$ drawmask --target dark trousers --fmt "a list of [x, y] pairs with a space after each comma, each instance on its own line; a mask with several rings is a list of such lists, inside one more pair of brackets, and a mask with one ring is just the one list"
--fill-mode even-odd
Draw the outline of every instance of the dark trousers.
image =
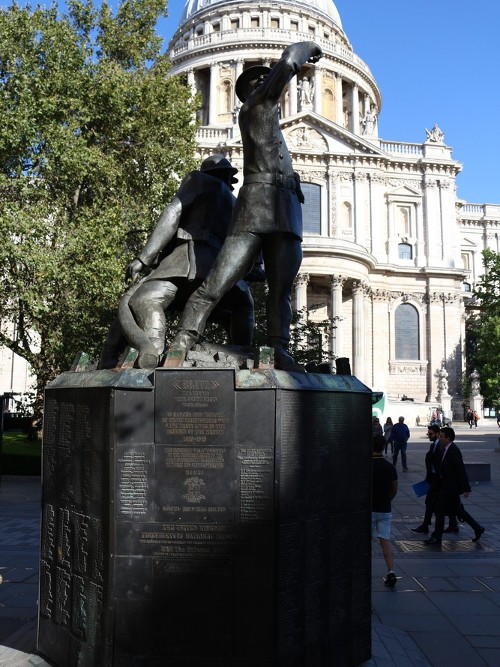
[[[431, 490], [426, 496], [425, 503], [426, 507], [423, 521], [423, 525], [427, 526], [431, 525], [432, 521], [432, 517], [435, 512], [435, 508], [437, 497], [436, 492]], [[449, 514], [449, 527], [453, 529], [458, 528], [458, 522], [457, 518], [455, 514]]]
[[179, 330], [190, 331], [202, 334], [208, 317], [220, 299], [236, 282], [244, 277], [250, 270], [258, 253], [262, 250], [267, 279], [268, 291], [266, 302], [267, 330], [267, 344], [272, 347], [287, 347], [289, 340], [292, 315], [291, 302], [291, 291], [302, 260], [301, 240], [292, 234], [257, 234], [249, 232], [245, 232], [227, 237], [208, 276], [187, 302], [179, 323]]
[[[423, 525], [428, 526], [432, 524], [432, 518], [434, 511], [431, 506], [426, 506], [425, 514], [423, 521]], [[453, 514], [449, 514], [449, 527], [453, 529], [458, 528], [458, 522], [457, 517]]]
[[[458, 513], [458, 518], [469, 525], [475, 533], [480, 532], [481, 528], [480, 524], [465, 510], [464, 506], [460, 502]], [[444, 528], [445, 518], [445, 514], [438, 510], [436, 512], [435, 529], [431, 535], [441, 541]]]

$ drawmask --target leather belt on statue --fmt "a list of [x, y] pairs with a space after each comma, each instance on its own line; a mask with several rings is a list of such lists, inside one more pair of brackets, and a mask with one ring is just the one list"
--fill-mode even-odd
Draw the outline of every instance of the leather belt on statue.
[[273, 174], [269, 173], [256, 173], [254, 174], [249, 174], [244, 177], [243, 186], [257, 183], [273, 185], [286, 188], [292, 190], [297, 190], [297, 180], [292, 176], [284, 176], [278, 173]]

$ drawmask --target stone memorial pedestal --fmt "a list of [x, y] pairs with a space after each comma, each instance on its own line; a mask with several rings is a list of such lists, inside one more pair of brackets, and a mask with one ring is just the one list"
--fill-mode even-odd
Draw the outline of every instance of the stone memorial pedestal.
[[371, 391], [351, 376], [261, 371], [158, 369], [64, 373], [46, 389], [43, 457], [42, 530], [38, 650], [59, 667], [117, 666], [172, 667], [286, 667], [359, 665], [371, 656], [371, 527], [370, 504], [371, 472]]

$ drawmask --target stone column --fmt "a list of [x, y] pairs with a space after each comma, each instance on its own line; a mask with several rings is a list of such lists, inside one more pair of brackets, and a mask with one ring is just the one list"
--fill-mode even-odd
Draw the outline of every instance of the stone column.
[[[307, 321], [307, 288], [309, 281], [309, 274], [303, 273], [297, 276], [295, 280], [295, 306], [298, 317], [299, 325], [305, 325]], [[298, 339], [300, 348], [305, 349], [307, 348], [307, 339], [305, 335], [300, 335]]]
[[307, 308], [307, 288], [309, 281], [309, 274], [301, 273], [296, 276], [295, 282], [295, 306], [297, 313], [306, 312]]
[[[238, 98], [235, 91], [236, 89], [236, 84], [234, 87], [234, 95], [233, 106], [234, 112], [233, 116], [235, 125], [237, 124], [237, 120], [239, 108], [241, 107], [241, 103]], [[244, 65], [244, 59], [237, 59], [235, 65], [235, 85], [238, 78], [243, 71]]]
[[425, 266], [442, 266], [443, 256], [443, 250], [446, 240], [443, 236], [443, 229], [441, 213], [440, 191], [437, 179], [433, 176], [426, 175], [424, 178], [424, 189], [423, 208], [424, 224], [427, 231], [427, 236], [426, 240], [427, 248], [427, 254]]
[[444, 417], [453, 418], [451, 410], [451, 397], [448, 391], [448, 373], [444, 366], [438, 371], [438, 391], [437, 398], [441, 405]]
[[208, 125], [215, 125], [217, 121], [217, 88], [218, 80], [217, 82], [218, 66], [217, 62], [210, 65], [209, 104]]
[[343, 105], [343, 95], [342, 76], [339, 74], [337, 74], [336, 79], [336, 121], [339, 126], [344, 126]]
[[372, 354], [372, 361], [371, 363], [373, 382], [374, 387], [390, 387], [390, 382], [389, 369], [387, 361], [391, 356], [390, 305], [394, 297], [389, 290], [383, 289], [371, 289], [371, 303], [372, 307], [371, 318], [372, 342], [371, 340]]
[[363, 382], [365, 373], [364, 362], [364, 346], [365, 332], [364, 309], [364, 293], [365, 285], [360, 281], [353, 281], [353, 373], [359, 380]]
[[360, 172], [355, 172], [353, 182], [354, 190], [353, 215], [353, 228], [355, 240], [359, 245], [367, 245], [368, 241], [366, 232], [367, 228], [365, 223], [366, 207], [365, 203], [367, 200], [369, 193], [367, 193], [368, 181], [368, 177], [366, 173]]
[[470, 374], [471, 382], [471, 397], [470, 406], [473, 411], [477, 412], [480, 418], [483, 418], [483, 397], [480, 392], [480, 376], [477, 370], [475, 370]]
[[293, 77], [289, 84], [289, 95], [290, 115], [294, 115], [297, 114], [298, 106], [297, 77]]
[[342, 307], [343, 303], [342, 299], [343, 289], [345, 278], [339, 275], [332, 275], [330, 278], [331, 302], [331, 310], [330, 308], [333, 329], [330, 341], [330, 351], [332, 358], [342, 357], [342, 329], [341, 325], [342, 321]]
[[313, 109], [316, 114], [321, 115], [322, 111], [322, 72], [323, 70], [316, 66], [314, 69], [314, 78]]
[[352, 122], [351, 120], [352, 127], [351, 129], [354, 134], [359, 135], [360, 133], [360, 127], [359, 116], [360, 112], [359, 107], [359, 102], [358, 85], [354, 82], [351, 89], [352, 109]]
[[193, 98], [196, 94], [196, 91], [195, 76], [193, 68], [190, 68], [187, 72], [187, 79], [188, 85], [191, 91], [191, 95]]

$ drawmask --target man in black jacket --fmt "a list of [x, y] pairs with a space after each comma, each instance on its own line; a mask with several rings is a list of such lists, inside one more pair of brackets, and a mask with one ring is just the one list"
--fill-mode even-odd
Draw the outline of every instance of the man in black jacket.
[[[430, 486], [425, 499], [426, 510], [422, 524], [416, 528], [411, 528], [412, 532], [427, 534], [432, 521], [432, 517], [438, 493], [439, 479], [437, 472], [440, 460], [440, 444], [439, 435], [441, 430], [439, 426], [431, 423], [427, 428], [427, 433], [430, 443], [430, 447], [425, 456], [426, 474], [425, 480]], [[450, 516], [449, 525], [443, 532], [448, 533], [458, 533], [459, 529], [456, 516]]]
[[372, 538], [379, 540], [388, 571], [385, 580], [386, 587], [393, 587], [397, 582], [397, 578], [394, 572], [394, 558], [390, 542], [392, 511], [391, 502], [398, 491], [398, 477], [395, 467], [385, 459], [383, 452], [385, 448], [385, 437], [379, 434], [373, 437], [372, 491]]
[[436, 520], [435, 529], [430, 538], [423, 542], [428, 545], [437, 545], [441, 544], [445, 518], [446, 515], [456, 515], [473, 528], [475, 536], [472, 541], [477, 542], [486, 529], [477, 523], [464, 508], [460, 501], [460, 496], [468, 497], [471, 490], [467, 474], [460, 449], [454, 444], [455, 432], [451, 427], [443, 427], [440, 433], [440, 446], [441, 454], [437, 472], [439, 477], [435, 507]]

